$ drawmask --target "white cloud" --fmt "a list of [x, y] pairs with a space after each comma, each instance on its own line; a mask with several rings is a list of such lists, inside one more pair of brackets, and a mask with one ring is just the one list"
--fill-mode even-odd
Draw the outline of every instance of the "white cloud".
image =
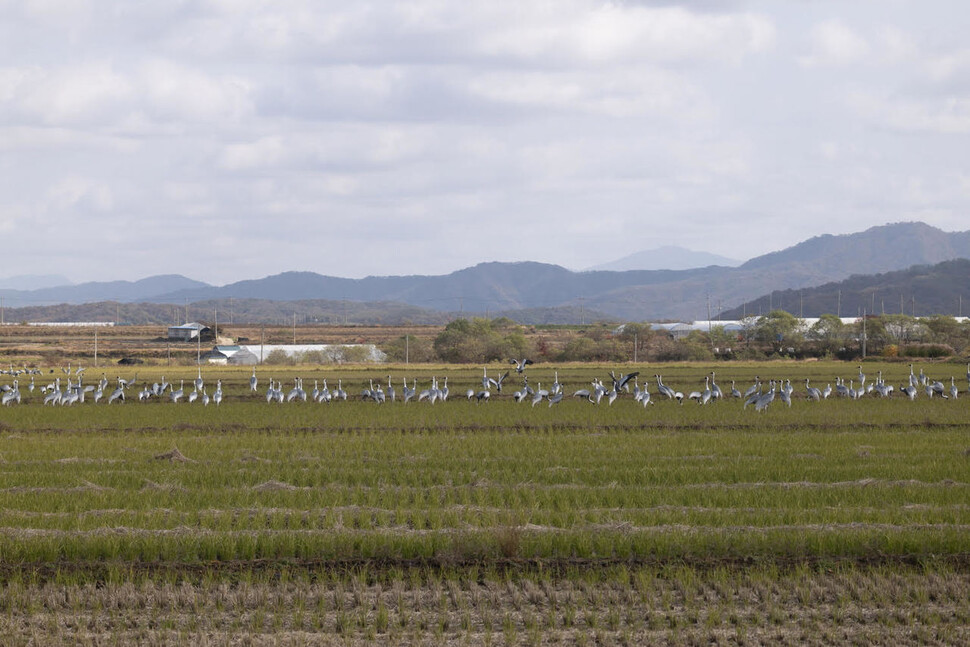
[[[829, 230], [860, 229], [918, 212], [944, 221], [969, 206], [963, 172], [945, 195], [933, 181], [966, 164], [960, 136], [970, 131], [970, 56], [958, 27], [963, 6], [915, 8], [907, 3], [885, 3], [874, 20], [867, 5], [820, 0], [811, 3], [559, 0], [417, 0], [401, 3], [324, 0], [223, 0], [120, 3], [42, 0], [0, 2], [0, 189], [9, 257], [40, 242], [38, 222], [52, 223], [44, 242], [78, 279], [105, 278], [114, 268], [102, 258], [77, 251], [101, 231], [127, 250], [118, 254], [132, 275], [200, 269], [213, 282], [300, 268], [346, 275], [443, 272], [484, 260], [541, 260], [581, 266], [609, 259], [617, 251], [674, 243], [743, 257]], [[741, 220], [764, 225], [765, 235], [745, 235]], [[408, 265], [392, 264], [402, 245], [408, 247]]]
[[894, 97], [886, 98], [876, 96], [870, 93], [858, 92], [850, 96], [849, 103], [860, 115], [882, 127], [908, 133], [965, 134], [970, 133], [970, 97], [948, 96], [937, 96], [905, 98]]
[[737, 62], [746, 55], [766, 50], [774, 43], [775, 30], [772, 22], [763, 16], [750, 14], [730, 15], [692, 13], [682, 8], [660, 8], [631, 5], [599, 4], [572, 1], [559, 3], [524, 3], [516, 13], [516, 20], [486, 31], [478, 38], [477, 49], [495, 58], [513, 57], [525, 61], [542, 62], [546, 66], [550, 61], [587, 63], [598, 65], [618, 63], [698, 61]]
[[808, 67], [837, 66], [853, 63], [866, 57], [870, 52], [870, 46], [867, 40], [840, 20], [836, 19], [830, 19], [814, 26], [810, 32], [811, 53], [800, 59], [801, 64]]
[[0, 71], [0, 104], [5, 112], [29, 123], [76, 126], [98, 124], [107, 119], [116, 118], [132, 95], [132, 87], [124, 74], [119, 74], [110, 63], [101, 61], [49, 68], [34, 66]]
[[144, 109], [163, 120], [182, 120], [191, 122], [214, 123], [238, 122], [253, 111], [249, 82], [244, 78], [230, 75], [218, 76], [204, 73], [197, 69], [183, 65], [157, 59], [144, 62], [134, 73]]

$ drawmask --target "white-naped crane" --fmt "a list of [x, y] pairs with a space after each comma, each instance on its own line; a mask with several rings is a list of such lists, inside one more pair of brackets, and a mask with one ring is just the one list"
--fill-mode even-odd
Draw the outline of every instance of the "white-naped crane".
[[655, 378], [657, 384], [657, 388], [660, 393], [664, 395], [670, 399], [675, 399], [676, 393], [672, 388], [666, 385], [662, 381], [662, 376], [656, 373]]
[[125, 388], [119, 385], [114, 390], [108, 399], [108, 404], [118, 401], [125, 402]]
[[[763, 394], [760, 382], [759, 383], [759, 389], [753, 393], [746, 397], [742, 408], [744, 409], [750, 405], [756, 405], [758, 401], [763, 395]], [[772, 380], [771, 385], [773, 389], [774, 385]]]
[[555, 395], [559, 393], [564, 389], [558, 378], [558, 371], [555, 371], [554, 376], [554, 382], [549, 390], [551, 395]]
[[775, 380], [770, 380], [770, 388], [768, 392], [760, 396], [755, 404], [755, 410], [758, 412], [764, 412], [774, 399], [776, 392]]
[[805, 382], [807, 395], [808, 398], [815, 401], [820, 401], [822, 398], [822, 391], [819, 389], [810, 385], [810, 379], [806, 378]]
[[327, 380], [328, 379], [324, 378], [323, 383], [323, 387], [319, 391], [316, 400], [319, 403], [330, 403], [332, 400], [332, 394], [328, 387]]
[[746, 390], [743, 394], [743, 396], [745, 399], [749, 398], [757, 392], [761, 392], [761, 382], [759, 376], [755, 376], [755, 382], [750, 386]]
[[483, 390], [488, 390], [494, 388], [501, 393], [504, 380], [509, 376], [509, 372], [507, 371], [497, 379], [487, 377], [487, 367], [483, 367], [483, 371], [482, 386]]
[[515, 402], [519, 403], [523, 401], [527, 398], [534, 394], [533, 389], [529, 386], [528, 381], [528, 377], [524, 375], [524, 380], [522, 388], [514, 392], [512, 396]]
[[715, 373], [713, 370], [711, 373], [711, 396], [713, 400], [718, 400], [723, 398], [723, 393], [719, 386], [716, 384], [715, 377]]
[[299, 399], [305, 402], [305, 393], [302, 388], [302, 378], [296, 377], [294, 380], [294, 386], [288, 393], [286, 397], [286, 402], [291, 402], [296, 399]]
[[416, 378], [413, 379], [413, 387], [409, 388], [407, 385], [407, 379], [403, 377], [403, 387], [402, 392], [405, 404], [407, 403], [415, 396], [416, 392]]
[[252, 374], [249, 380], [250, 390], [252, 392], [257, 392], [258, 379], [256, 373], [256, 369], [254, 365]]
[[639, 392], [636, 397], [638, 402], [639, 402], [645, 407], [654, 403], [651, 400], [651, 395], [648, 389], [648, 382], [645, 380], [643, 387]]
[[18, 405], [21, 401], [21, 397], [19, 389], [19, 382], [16, 378], [13, 382], [13, 386], [9, 391], [5, 392], [0, 400], [4, 406], [8, 406], [16, 402]]
[[613, 385], [613, 389], [618, 392], [622, 389], [629, 392], [629, 388], [628, 383], [639, 375], [639, 371], [637, 371], [622, 375], [617, 377], [611, 369], [610, 374]]
[[521, 374], [525, 370], [526, 366], [530, 365], [534, 363], [531, 359], [524, 358], [519, 360], [512, 358], [509, 359], [509, 363], [515, 365], [515, 369], [517, 373]]
[[181, 380], [179, 389], [170, 391], [169, 397], [172, 402], [176, 403], [183, 397], [184, 393], [184, 380]]
[[550, 407], [561, 402], [565, 394], [561, 387], [557, 392], [553, 394], [551, 393], [548, 398], [549, 406]]
[[542, 389], [541, 382], [538, 382], [534, 393], [531, 402], [533, 407], [540, 402], [549, 395], [548, 389]]

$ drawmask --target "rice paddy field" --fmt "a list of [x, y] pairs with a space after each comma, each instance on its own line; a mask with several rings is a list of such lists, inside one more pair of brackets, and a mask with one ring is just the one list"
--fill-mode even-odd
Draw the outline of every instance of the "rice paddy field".
[[[481, 390], [482, 367], [422, 366], [258, 368], [259, 392], [249, 393], [250, 368], [203, 368], [208, 393], [221, 378], [226, 396], [221, 405], [136, 399], [136, 389], [162, 379], [162, 368], [141, 369], [125, 403], [43, 406], [39, 387], [56, 376], [45, 372], [19, 404], [0, 408], [0, 644], [416, 644], [443, 645], [820, 644], [970, 644], [970, 398], [963, 364], [923, 364], [928, 376], [961, 387], [959, 399], [907, 398], [897, 393], [910, 374], [907, 364], [864, 364], [871, 381], [879, 370], [898, 391], [889, 398], [807, 400], [804, 386], [858, 378], [856, 364], [781, 363], [623, 366], [648, 378], [655, 405], [643, 407], [624, 393], [610, 406], [570, 397], [553, 406], [511, 400], [522, 379], [513, 371], [502, 390], [481, 403], [464, 398], [466, 389]], [[795, 388], [790, 408], [777, 399], [762, 413], [729, 397], [705, 406], [661, 398], [653, 374], [684, 393], [702, 388], [712, 368], [726, 394], [733, 379], [742, 392], [755, 379], [791, 379]], [[266, 403], [265, 386], [274, 377], [288, 390], [299, 376], [309, 392], [315, 383], [341, 384], [352, 396], [345, 402]], [[562, 382], [569, 394], [619, 366], [536, 366], [527, 369], [531, 385]], [[400, 402], [402, 378], [424, 387], [449, 377], [447, 402]], [[399, 401], [377, 404], [354, 396], [391, 374]], [[164, 367], [167, 381], [191, 383], [197, 369]], [[496, 378], [508, 366], [487, 367]]]

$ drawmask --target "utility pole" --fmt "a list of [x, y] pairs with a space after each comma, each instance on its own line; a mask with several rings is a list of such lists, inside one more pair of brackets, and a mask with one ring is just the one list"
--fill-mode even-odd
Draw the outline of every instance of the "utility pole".
[[866, 312], [867, 311], [863, 310], [863, 320], [862, 349], [862, 355], [863, 359], [866, 357], [867, 351]]
[[406, 353], [405, 360], [406, 365], [409, 364], [409, 335], [406, 334], [406, 345], [405, 349]]
[[98, 333], [97, 328], [95, 328], [94, 335], [94, 363], [96, 369], [98, 365]]
[[710, 295], [708, 291], [707, 296], [707, 315], [708, 327], [709, 339], [712, 331], [711, 328], [711, 321], [712, 319], [711, 314], [711, 310]]
[[838, 291], [837, 312], [837, 317], [841, 319], [841, 290]]
[[296, 316], [297, 318], [296, 312], [294, 312], [293, 317], [293, 343], [295, 346], [296, 342]]

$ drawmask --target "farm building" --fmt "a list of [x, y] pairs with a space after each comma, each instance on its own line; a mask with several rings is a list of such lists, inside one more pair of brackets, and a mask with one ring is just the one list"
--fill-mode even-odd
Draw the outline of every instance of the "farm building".
[[200, 338], [202, 339], [211, 338], [212, 333], [210, 328], [198, 322], [193, 322], [176, 326], [170, 326], [168, 329], [168, 339], [174, 341], [194, 341]]
[[217, 345], [211, 350], [201, 356], [201, 360], [205, 361], [211, 364], [219, 364], [224, 365], [229, 364], [234, 357], [244, 350], [238, 345]]
[[255, 365], [259, 363], [259, 358], [249, 350], [243, 348], [228, 358], [228, 364], [233, 365]]

